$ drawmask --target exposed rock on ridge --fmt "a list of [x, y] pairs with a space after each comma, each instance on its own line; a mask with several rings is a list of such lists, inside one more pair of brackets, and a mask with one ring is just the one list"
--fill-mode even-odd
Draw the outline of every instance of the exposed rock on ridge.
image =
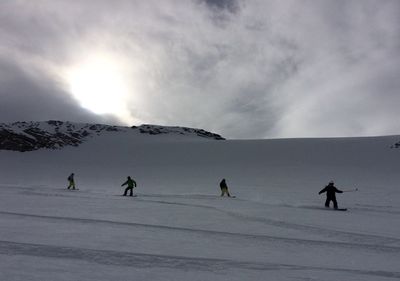
[[78, 146], [89, 138], [102, 134], [105, 132], [126, 133], [130, 131], [135, 131], [141, 134], [156, 135], [164, 134], [184, 136], [192, 136], [216, 140], [225, 140], [220, 135], [214, 134], [201, 129], [197, 129], [182, 127], [168, 127], [153, 125], [145, 125], [129, 127], [125, 127], [96, 124], [84, 124], [50, 120], [46, 122], [19, 122], [7, 124], [0, 124], [0, 150], [8, 150], [24, 152], [25, 151], [32, 151], [44, 148], [47, 149], [60, 149], [66, 146]]
[[390, 147], [392, 148], [400, 148], [400, 141], [397, 142]]

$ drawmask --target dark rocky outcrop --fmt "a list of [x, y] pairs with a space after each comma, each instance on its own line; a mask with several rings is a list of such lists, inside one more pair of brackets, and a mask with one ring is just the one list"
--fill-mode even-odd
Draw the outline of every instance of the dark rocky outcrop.
[[83, 142], [89, 137], [93, 135], [98, 134], [105, 130], [109, 131], [110, 130], [114, 131], [118, 130], [117, 127], [104, 125], [77, 124], [68, 122], [56, 121], [53, 120], [45, 122], [19, 122], [8, 124], [0, 124], [0, 149], [18, 151], [22, 152], [27, 151], [31, 151], [43, 148], [50, 149], [59, 149], [68, 146], [77, 146]]
[[400, 141], [399, 141], [395, 143], [390, 147], [393, 148], [400, 148]]
[[7, 124], [0, 124], [0, 150], [8, 150], [24, 152], [27, 151], [32, 151], [40, 149], [60, 149], [67, 146], [78, 146], [89, 138], [106, 133], [119, 133], [136, 131], [141, 134], [155, 135], [166, 134], [185, 136], [195, 136], [215, 140], [225, 140], [220, 135], [208, 132], [201, 129], [195, 129], [183, 127], [170, 127], [151, 125], [146, 125], [127, 127], [112, 126], [99, 124], [83, 124], [51, 120], [46, 122], [19, 122]]
[[187, 135], [196, 135], [200, 137], [211, 139], [220, 140], [224, 140], [226, 139], [217, 134], [206, 131], [202, 129], [197, 129], [185, 127], [181, 127], [161, 126], [144, 124], [138, 127], [135, 127], [135, 129], [139, 129], [140, 133], [145, 134], [155, 135], [164, 134], [169, 134], [174, 133], [172, 134]]

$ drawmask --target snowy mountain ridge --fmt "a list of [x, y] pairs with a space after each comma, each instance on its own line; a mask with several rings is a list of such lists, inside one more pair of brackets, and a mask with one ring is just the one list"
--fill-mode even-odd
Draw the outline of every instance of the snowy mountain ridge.
[[219, 140], [224, 140], [222, 136], [200, 129], [196, 129], [184, 127], [161, 126], [144, 124], [144, 125], [128, 127], [97, 124], [77, 123], [51, 120], [44, 122], [24, 122], [6, 123], [0, 124], [0, 150], [8, 150], [24, 152], [36, 150], [44, 148], [47, 149], [60, 149], [67, 146], [78, 146], [89, 138], [101, 135], [106, 132], [123, 133], [131, 133], [149, 135], [169, 135], [183, 137], [193, 137], [202, 139]]

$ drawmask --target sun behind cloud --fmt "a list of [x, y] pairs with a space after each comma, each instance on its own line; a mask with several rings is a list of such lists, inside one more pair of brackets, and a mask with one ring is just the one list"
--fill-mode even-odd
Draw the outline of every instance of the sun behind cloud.
[[77, 99], [81, 106], [97, 114], [111, 114], [117, 117], [123, 122], [127, 124], [132, 124], [134, 120], [127, 107], [130, 94], [129, 81], [126, 80], [123, 65], [115, 58], [105, 53], [97, 53], [86, 58], [86, 59], [67, 68], [65, 72], [65, 78], [69, 88], [70, 93]]

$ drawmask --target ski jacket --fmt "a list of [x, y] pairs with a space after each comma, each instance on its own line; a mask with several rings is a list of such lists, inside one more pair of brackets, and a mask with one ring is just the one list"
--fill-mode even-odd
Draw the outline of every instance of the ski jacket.
[[126, 182], [121, 185], [121, 186], [128, 185], [129, 188], [132, 188], [136, 186], [136, 183], [133, 179], [129, 178]]
[[220, 188], [223, 189], [227, 189], [228, 188], [225, 180], [222, 180], [220, 183]]
[[73, 182], [74, 180], [74, 176], [72, 174], [68, 177], [68, 181]]
[[329, 185], [327, 186], [318, 193], [321, 194], [325, 192], [327, 193], [327, 197], [330, 198], [335, 198], [335, 194], [338, 193], [343, 193], [343, 191], [339, 190], [333, 185]]

